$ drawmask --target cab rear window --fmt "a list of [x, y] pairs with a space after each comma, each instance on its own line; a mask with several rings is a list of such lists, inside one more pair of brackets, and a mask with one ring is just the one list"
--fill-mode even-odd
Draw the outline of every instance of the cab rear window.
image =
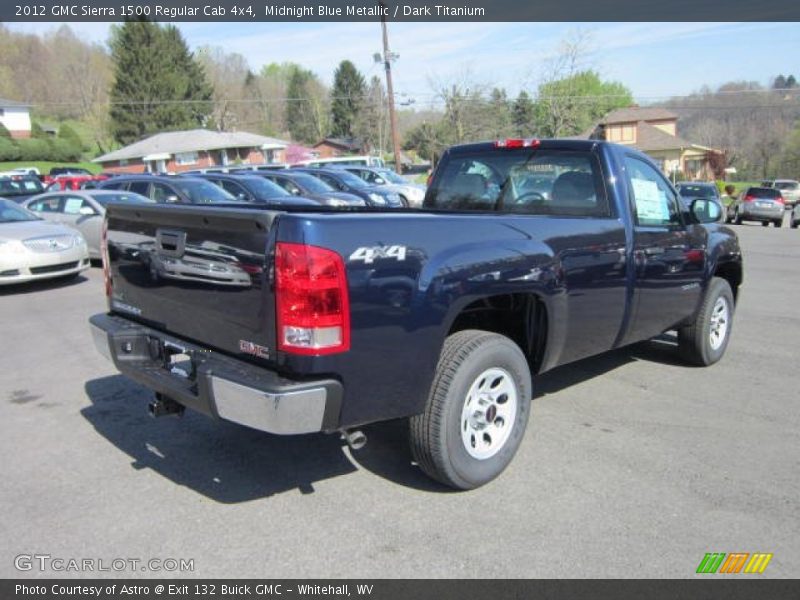
[[460, 211], [487, 211], [538, 215], [593, 216], [600, 217], [609, 215], [609, 207], [596, 157], [587, 152], [540, 149], [536, 148], [512, 149], [503, 148], [466, 154], [457, 154], [444, 158], [426, 200], [426, 208]]
[[746, 195], [758, 198], [776, 198], [781, 195], [779, 190], [772, 188], [749, 188]]

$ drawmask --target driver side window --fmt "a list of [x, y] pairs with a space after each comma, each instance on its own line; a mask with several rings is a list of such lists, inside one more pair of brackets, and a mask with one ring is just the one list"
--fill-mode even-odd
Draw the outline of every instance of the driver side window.
[[646, 162], [628, 155], [625, 159], [627, 175], [630, 184], [629, 188], [634, 202], [636, 221], [638, 225], [648, 227], [667, 227], [677, 225], [681, 222], [676, 196], [669, 185], [659, 172]]

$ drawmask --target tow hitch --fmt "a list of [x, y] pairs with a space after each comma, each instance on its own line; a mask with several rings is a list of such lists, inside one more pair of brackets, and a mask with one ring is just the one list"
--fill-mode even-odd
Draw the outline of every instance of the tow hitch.
[[148, 412], [153, 418], [172, 415], [182, 416], [185, 410], [184, 406], [168, 397], [163, 395], [160, 393], [155, 393], [155, 399], [148, 406]]

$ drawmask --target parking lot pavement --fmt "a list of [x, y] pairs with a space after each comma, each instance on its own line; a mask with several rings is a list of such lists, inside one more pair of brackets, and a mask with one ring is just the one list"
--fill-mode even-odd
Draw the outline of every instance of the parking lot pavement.
[[796, 577], [800, 563], [800, 404], [797, 390], [800, 280], [800, 232], [747, 225], [738, 227], [744, 251], [746, 272], [732, 342], [723, 361], [710, 369], [690, 368], [678, 362], [668, 341], [651, 342], [564, 367], [540, 377], [526, 439], [510, 469], [494, 483], [471, 493], [452, 493], [430, 482], [411, 464], [401, 423], [384, 424], [367, 429], [370, 441], [364, 450], [350, 453], [335, 436], [275, 437], [197, 415], [153, 420], [146, 415], [149, 392], [121, 377], [93, 348], [86, 322], [89, 315], [104, 310], [101, 270], [94, 268], [74, 284], [52, 284], [0, 291], [3, 345], [0, 357], [0, 452], [2, 456], [0, 577], [42, 575], [14, 570], [15, 555], [41, 553], [64, 558], [194, 559], [193, 577], [691, 577], [706, 552], [770, 552], [775, 555], [763, 576]]

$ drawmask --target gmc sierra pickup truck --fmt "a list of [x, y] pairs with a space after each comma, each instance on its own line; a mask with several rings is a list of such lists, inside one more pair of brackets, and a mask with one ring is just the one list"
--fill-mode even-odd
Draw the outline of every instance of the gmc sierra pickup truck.
[[156, 415], [181, 412], [185, 407], [277, 435], [340, 431], [354, 448], [366, 442], [360, 427], [377, 421], [408, 418], [412, 453], [421, 470], [442, 483], [460, 489], [475, 488], [493, 479], [508, 465], [523, 439], [534, 389], [532, 377], [561, 365], [677, 329], [680, 353], [691, 363], [710, 366], [724, 355], [731, 333], [735, 303], [742, 278], [742, 259], [737, 237], [722, 221], [722, 208], [712, 199], [683, 200], [649, 158], [631, 148], [598, 141], [514, 139], [449, 148], [434, 171], [422, 210], [310, 207], [269, 210], [240, 206], [108, 205], [104, 238], [104, 270], [109, 312], [90, 318], [96, 345], [123, 374], [157, 392], [149, 410]]

